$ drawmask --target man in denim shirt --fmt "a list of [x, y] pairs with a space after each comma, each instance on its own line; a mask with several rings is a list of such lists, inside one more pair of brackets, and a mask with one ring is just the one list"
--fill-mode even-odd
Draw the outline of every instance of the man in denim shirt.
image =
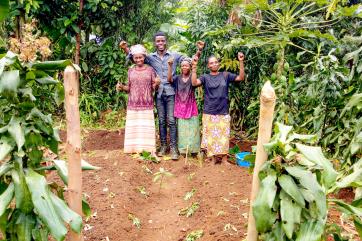
[[[158, 155], [163, 157], [166, 153], [167, 147], [167, 123], [170, 129], [170, 149], [171, 159], [177, 160], [179, 156], [177, 149], [177, 137], [176, 120], [174, 116], [174, 102], [175, 92], [173, 86], [167, 81], [168, 61], [171, 57], [174, 59], [172, 67], [172, 75], [175, 76], [177, 66], [181, 63], [184, 58], [182, 55], [167, 50], [167, 38], [165, 33], [161, 32], [157, 32], [154, 36], [154, 45], [156, 48], [156, 52], [150, 54], [145, 58], [145, 63], [153, 67], [160, 79], [162, 80], [157, 92], [156, 105], [158, 114], [161, 146]], [[197, 43], [198, 49], [196, 56], [200, 57], [204, 43], [200, 41]], [[120, 46], [128, 55], [129, 51], [126, 41], [120, 42]]]

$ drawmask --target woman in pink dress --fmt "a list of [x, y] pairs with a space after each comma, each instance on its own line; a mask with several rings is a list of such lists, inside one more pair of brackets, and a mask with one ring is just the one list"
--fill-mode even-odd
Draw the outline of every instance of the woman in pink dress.
[[155, 128], [154, 115], [153, 111], [154, 105], [154, 99], [153, 94], [160, 82], [156, 75], [156, 74], [152, 67], [144, 64], [145, 57], [147, 54], [146, 49], [141, 45], [133, 45], [130, 50], [131, 57], [135, 65], [128, 70], [128, 84], [124, 85], [117, 83], [116, 89], [119, 91], [123, 91], [128, 92], [128, 100], [126, 120], [125, 130], [124, 153], [139, 153], [143, 151], [147, 151], [153, 153], [156, 151]]

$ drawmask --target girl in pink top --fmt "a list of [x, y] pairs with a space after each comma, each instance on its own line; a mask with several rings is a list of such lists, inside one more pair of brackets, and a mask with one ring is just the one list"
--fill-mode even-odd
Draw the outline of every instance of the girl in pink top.
[[195, 97], [195, 87], [192, 86], [191, 77], [191, 64], [192, 60], [189, 58], [184, 58], [181, 63], [181, 74], [174, 77], [172, 77], [172, 70], [173, 58], [168, 61], [169, 66], [168, 71], [168, 81], [174, 84], [175, 92], [175, 100], [174, 115], [177, 119], [178, 141], [178, 149], [181, 154], [191, 153], [198, 153], [200, 150], [200, 130], [199, 125], [197, 105]]

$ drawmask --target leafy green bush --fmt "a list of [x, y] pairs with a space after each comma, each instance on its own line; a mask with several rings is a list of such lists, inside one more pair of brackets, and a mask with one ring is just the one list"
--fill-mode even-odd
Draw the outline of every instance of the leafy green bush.
[[262, 240], [304, 240], [312, 241], [325, 240], [326, 231], [325, 233], [328, 211], [332, 206], [336, 206], [343, 212], [349, 215], [355, 222], [358, 231], [362, 216], [362, 210], [359, 206], [359, 202], [355, 202], [351, 204], [344, 203], [342, 200], [328, 199], [328, 195], [340, 188], [344, 188], [349, 186], [356, 181], [356, 174], [360, 172], [362, 167], [358, 164], [352, 176], [342, 177], [334, 168], [332, 163], [324, 155], [321, 148], [310, 144], [316, 143], [317, 135], [303, 135], [292, 133], [292, 127], [277, 123], [274, 135], [270, 142], [264, 146], [268, 153], [268, 160], [263, 166], [259, 175], [261, 184], [259, 192], [256, 199], [253, 204], [253, 214], [256, 220], [256, 226]]
[[[22, 63], [15, 54], [9, 52], [0, 56], [0, 159], [1, 163], [0, 170], [0, 220], [0, 229], [5, 240], [48, 240], [48, 232], [57, 240], [64, 240], [67, 230], [64, 223], [68, 223], [71, 229], [79, 233], [82, 227], [82, 218], [68, 207], [63, 198], [63, 188], [49, 185], [46, 180], [44, 170], [57, 169], [60, 173], [63, 180], [67, 185], [67, 167], [64, 161], [54, 161], [53, 165], [46, 167], [47, 157], [45, 153], [51, 152], [58, 153], [58, 144], [60, 140], [57, 130], [54, 126], [51, 115], [37, 108], [45, 102], [54, 102], [50, 97], [54, 98], [58, 104], [62, 95], [53, 92], [41, 98], [37, 95], [38, 91], [51, 90], [48, 86], [60, 84], [53, 76], [57, 76], [57, 70], [61, 70], [72, 63], [68, 60], [60, 61], [36, 62]], [[88, 166], [91, 170], [95, 167]]]

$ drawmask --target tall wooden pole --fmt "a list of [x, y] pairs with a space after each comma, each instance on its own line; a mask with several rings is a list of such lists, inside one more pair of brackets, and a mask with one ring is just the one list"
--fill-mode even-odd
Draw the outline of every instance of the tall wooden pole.
[[[65, 104], [67, 132], [67, 139], [66, 152], [68, 159], [68, 178], [69, 204], [70, 208], [82, 216], [82, 181], [81, 158], [80, 118], [78, 102], [79, 86], [78, 74], [72, 66], [67, 66], [64, 73]], [[69, 241], [83, 241], [82, 233], [78, 234], [70, 230]]]
[[258, 237], [258, 233], [256, 229], [255, 220], [253, 213], [252, 206], [255, 199], [259, 190], [259, 177], [258, 177], [261, 167], [267, 159], [267, 154], [264, 149], [263, 145], [269, 142], [271, 137], [272, 130], [273, 116], [276, 98], [275, 92], [271, 85], [270, 81], [267, 81], [264, 85], [261, 92], [260, 99], [260, 114], [258, 135], [257, 146], [256, 158], [254, 170], [253, 174], [252, 187], [250, 201], [250, 208], [248, 224], [247, 241], [257, 241]]

